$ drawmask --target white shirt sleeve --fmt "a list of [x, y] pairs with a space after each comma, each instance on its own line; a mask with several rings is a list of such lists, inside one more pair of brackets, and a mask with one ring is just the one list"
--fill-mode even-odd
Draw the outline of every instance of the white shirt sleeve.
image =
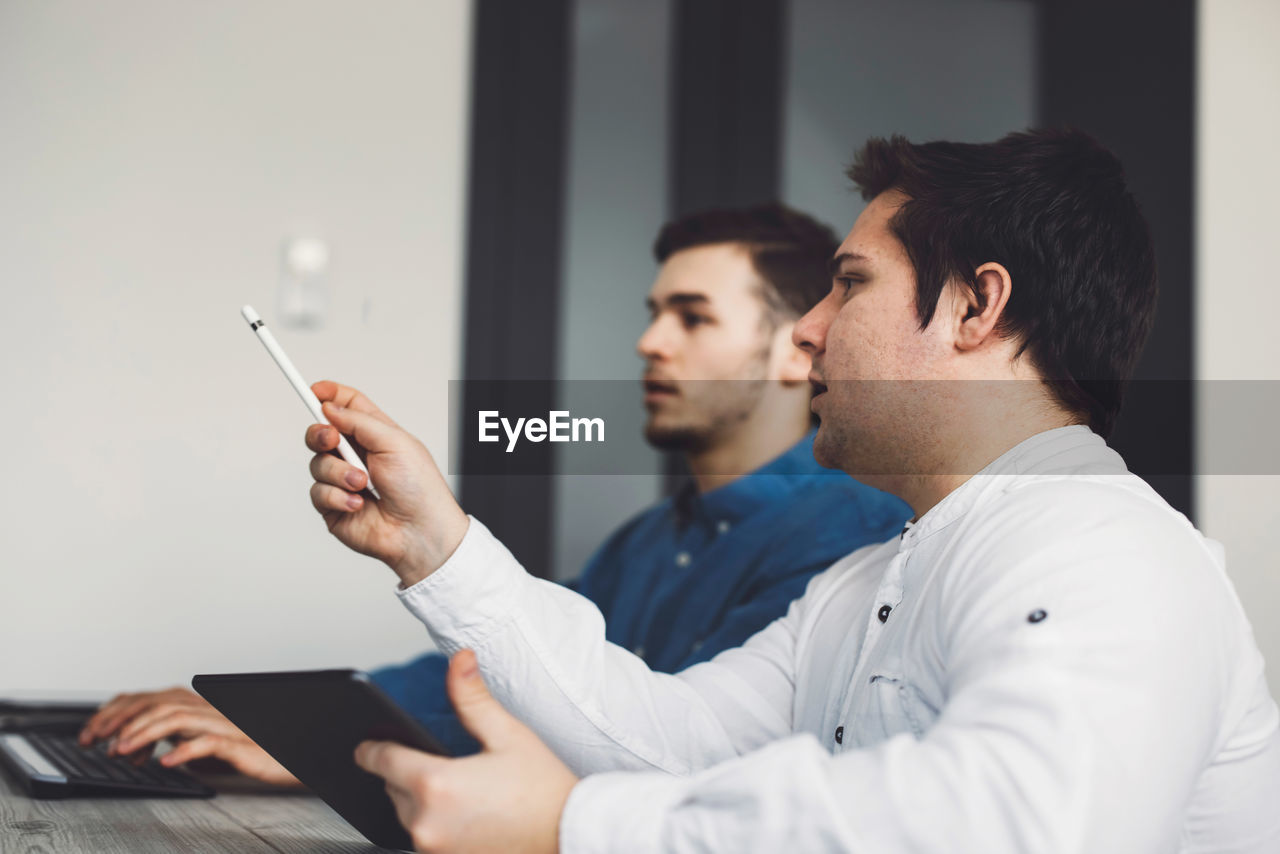
[[511, 711], [533, 729], [579, 775], [605, 770], [654, 770], [682, 776], [789, 735], [794, 694], [795, 626], [803, 619], [798, 605], [745, 644], [674, 676], [651, 672], [641, 658], [605, 640], [603, 616], [590, 600], [559, 585], [531, 577], [483, 524], [473, 518], [461, 544], [445, 565], [417, 585], [397, 592], [405, 606], [426, 624], [440, 650], [450, 655], [463, 648], [473, 648], [490, 691]]

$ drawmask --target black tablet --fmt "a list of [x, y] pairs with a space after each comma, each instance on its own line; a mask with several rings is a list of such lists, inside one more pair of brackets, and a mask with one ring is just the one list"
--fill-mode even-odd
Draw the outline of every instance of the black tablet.
[[192, 687], [329, 805], [368, 840], [386, 848], [412, 850], [411, 837], [400, 824], [382, 779], [361, 770], [354, 762], [354, 750], [362, 740], [388, 740], [436, 754], [450, 755], [421, 725], [383, 693], [365, 674], [354, 669], [194, 676]]

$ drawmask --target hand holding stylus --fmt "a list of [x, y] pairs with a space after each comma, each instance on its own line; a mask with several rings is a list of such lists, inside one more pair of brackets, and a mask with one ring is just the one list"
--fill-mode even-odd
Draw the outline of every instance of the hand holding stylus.
[[[316, 454], [311, 461], [311, 500], [335, 537], [354, 550], [386, 562], [408, 587], [431, 574], [449, 558], [466, 533], [469, 523], [424, 444], [396, 424], [359, 391], [325, 380], [311, 386], [329, 423], [311, 425], [306, 432], [306, 445]], [[351, 436], [357, 448], [364, 451], [368, 472], [332, 455], [342, 435]], [[378, 501], [367, 500], [360, 493], [369, 483], [370, 475], [381, 487]]]
[[[311, 414], [317, 421], [328, 423], [321, 409], [321, 403], [313, 392], [252, 306], [246, 305], [241, 308], [241, 314], [282, 372]], [[361, 460], [344, 437], [340, 435], [336, 449], [343, 459], [368, 475], [368, 471]], [[376, 498], [380, 497], [372, 482], [366, 481], [366, 488]]]

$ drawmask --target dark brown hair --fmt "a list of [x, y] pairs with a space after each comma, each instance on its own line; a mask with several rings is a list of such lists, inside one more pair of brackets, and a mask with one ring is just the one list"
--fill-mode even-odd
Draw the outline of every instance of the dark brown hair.
[[677, 252], [700, 246], [724, 243], [741, 244], [747, 249], [755, 269], [767, 284], [761, 295], [771, 321], [775, 325], [783, 319], [795, 319], [806, 313], [826, 295], [832, 285], [828, 265], [840, 242], [829, 227], [806, 215], [776, 202], [741, 209], [714, 209], [693, 214], [664, 225], [652, 249], [660, 264]]
[[1009, 271], [1014, 286], [996, 331], [1019, 342], [1019, 354], [1027, 353], [1064, 407], [1083, 416], [1096, 432], [1109, 436], [1121, 407], [1125, 383], [1131, 375], [1153, 322], [1157, 288], [1154, 254], [1147, 224], [1126, 183], [1120, 161], [1091, 136], [1071, 129], [1016, 132], [986, 145], [942, 142], [912, 144], [902, 137], [869, 139], [847, 172], [867, 200], [892, 189], [907, 197], [891, 221], [891, 229], [906, 250], [916, 274], [916, 308], [921, 327], [928, 326], [945, 283], [960, 280], [976, 291], [975, 269], [986, 262], [998, 262]]

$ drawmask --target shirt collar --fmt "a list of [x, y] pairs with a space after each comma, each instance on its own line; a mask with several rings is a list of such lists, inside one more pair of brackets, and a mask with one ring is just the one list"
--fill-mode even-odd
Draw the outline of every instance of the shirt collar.
[[732, 482], [703, 494], [698, 492], [695, 484], [691, 478], [679, 488], [674, 498], [674, 506], [681, 524], [696, 520], [714, 523], [722, 522], [735, 523], [780, 500], [797, 489], [812, 476], [823, 474], [840, 477], [848, 477], [841, 472], [829, 471], [818, 465], [813, 456], [814, 430], [782, 454], [755, 470]]
[[1004, 488], [1011, 478], [1024, 475], [1085, 474], [1121, 475], [1128, 471], [1120, 455], [1107, 446], [1103, 438], [1084, 425], [1071, 425], [1041, 432], [1024, 440], [997, 458], [950, 493], [915, 523], [907, 525], [899, 540], [899, 549], [911, 547], [918, 541], [945, 527], [968, 512], [991, 490]]

